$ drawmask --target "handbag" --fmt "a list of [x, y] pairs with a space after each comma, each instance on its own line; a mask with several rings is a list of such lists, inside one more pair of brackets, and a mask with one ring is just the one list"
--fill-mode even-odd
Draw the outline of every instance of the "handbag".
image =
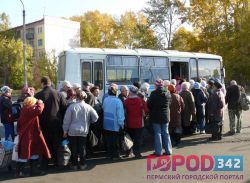
[[241, 93], [240, 98], [240, 102], [239, 100], [240, 106], [240, 108], [245, 111], [249, 110], [249, 104], [250, 102], [245, 93]]
[[132, 140], [128, 133], [126, 133], [125, 132], [124, 137], [122, 141], [122, 147], [124, 151], [127, 151], [131, 149], [133, 145], [133, 141]]
[[98, 144], [98, 139], [95, 134], [94, 134], [92, 130], [90, 132], [89, 139], [89, 143], [91, 146], [92, 147], [99, 145]]

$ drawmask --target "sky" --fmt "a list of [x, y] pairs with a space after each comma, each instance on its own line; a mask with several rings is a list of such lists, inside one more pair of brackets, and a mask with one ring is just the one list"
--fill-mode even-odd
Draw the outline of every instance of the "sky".
[[[45, 16], [65, 17], [68, 18], [77, 15], [81, 15], [88, 11], [98, 10], [103, 13], [108, 13], [114, 16], [119, 16], [127, 11], [139, 11], [147, 6], [148, 0], [22, 0], [24, 4], [26, 13], [26, 23], [28, 23], [42, 19], [44, 15]], [[22, 25], [23, 22], [22, 13], [23, 8], [20, 0], [0, 0], [0, 13], [5, 12], [9, 16], [11, 27]]]

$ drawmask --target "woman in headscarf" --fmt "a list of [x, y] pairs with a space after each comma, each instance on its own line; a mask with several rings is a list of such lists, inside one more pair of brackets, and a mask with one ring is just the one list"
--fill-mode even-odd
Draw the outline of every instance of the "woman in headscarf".
[[38, 159], [43, 157], [47, 158], [51, 158], [51, 156], [43, 135], [40, 127], [39, 120], [39, 116], [42, 112], [44, 108], [44, 103], [40, 100], [38, 100], [33, 97], [28, 97], [24, 100], [23, 105], [23, 107], [20, 114], [20, 117], [17, 124], [17, 132], [19, 136], [18, 151], [18, 159], [17, 163], [16, 176], [18, 177], [23, 175], [22, 171], [24, 167], [26, 162], [30, 161], [30, 175], [39, 174], [44, 173], [36, 170], [36, 166]]
[[173, 145], [177, 146], [179, 143], [181, 138], [182, 132], [181, 118], [181, 114], [184, 109], [184, 102], [182, 98], [179, 94], [176, 93], [176, 89], [174, 85], [173, 86], [172, 84], [168, 86], [168, 89], [171, 94], [171, 98], [170, 113], [170, 120], [169, 129], [172, 142], [173, 142], [174, 139], [175, 144]]
[[183, 82], [182, 85], [182, 92], [181, 90], [180, 95], [183, 99], [185, 106], [185, 107], [182, 113], [182, 121], [183, 133], [186, 134], [192, 134], [192, 123], [191, 125], [192, 116], [194, 116], [196, 114], [195, 103], [193, 95], [190, 91], [189, 88], [190, 88], [190, 84], [187, 82]]

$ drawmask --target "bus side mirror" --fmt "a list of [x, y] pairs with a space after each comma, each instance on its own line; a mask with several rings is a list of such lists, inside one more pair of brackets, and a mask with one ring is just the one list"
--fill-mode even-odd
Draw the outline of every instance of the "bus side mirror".
[[224, 66], [221, 70], [222, 75], [225, 79], [226, 74], [225, 76], [225, 68]]

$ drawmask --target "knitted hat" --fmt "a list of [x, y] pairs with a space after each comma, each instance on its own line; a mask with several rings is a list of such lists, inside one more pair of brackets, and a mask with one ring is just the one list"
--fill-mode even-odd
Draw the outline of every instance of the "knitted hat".
[[215, 87], [219, 89], [223, 87], [222, 83], [219, 81], [221, 80], [215, 79], [214, 84]]
[[111, 90], [119, 91], [118, 90], [118, 85], [114, 83], [111, 83], [108, 89]]
[[195, 82], [193, 87], [195, 88], [193, 89], [200, 89], [200, 83], [199, 82]]
[[135, 86], [131, 86], [129, 89], [130, 92], [134, 94], [137, 94], [138, 90], [139, 89]]
[[2, 94], [3, 93], [7, 93], [12, 92], [12, 89], [11, 88], [7, 86], [3, 86], [1, 89]]
[[163, 87], [163, 80], [159, 79], [157, 79], [154, 84], [155, 84], [156, 87], [161, 88]]

